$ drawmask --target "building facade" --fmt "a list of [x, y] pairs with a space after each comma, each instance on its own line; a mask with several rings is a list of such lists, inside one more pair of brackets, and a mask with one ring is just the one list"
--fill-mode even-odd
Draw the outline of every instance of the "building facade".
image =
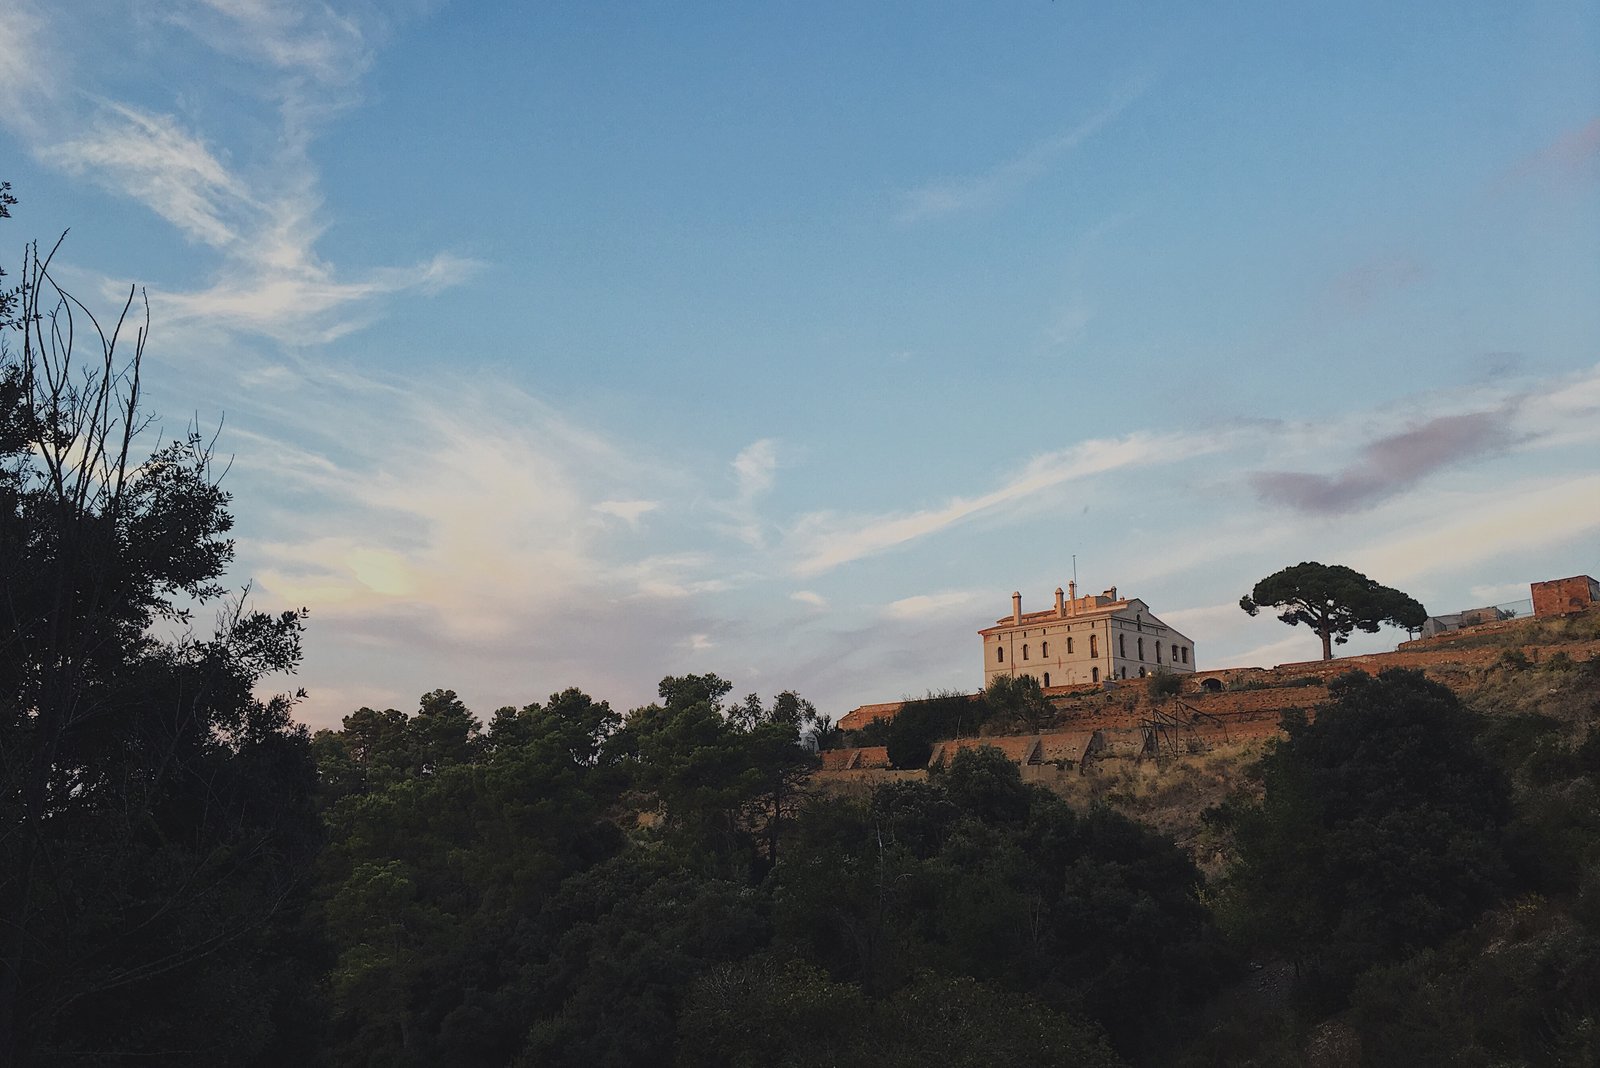
[[1584, 611], [1600, 603], [1600, 585], [1592, 576], [1580, 575], [1567, 578], [1531, 583], [1531, 591], [1535, 618]]
[[983, 645], [985, 687], [1000, 676], [1032, 675], [1044, 689], [1094, 685], [1113, 680], [1140, 678], [1157, 672], [1190, 673], [1195, 670], [1194, 641], [1159, 620], [1139, 598], [1119, 598], [1115, 586], [1099, 595], [1077, 596], [1076, 583], [1069, 583], [1069, 590], [1056, 589], [1054, 608], [1024, 614], [1020, 592], [1012, 594], [1012, 613], [979, 632]]

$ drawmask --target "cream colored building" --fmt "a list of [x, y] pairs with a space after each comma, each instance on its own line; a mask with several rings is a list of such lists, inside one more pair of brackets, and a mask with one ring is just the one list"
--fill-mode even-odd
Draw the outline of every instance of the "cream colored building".
[[1032, 675], [1045, 688], [1092, 685], [1111, 680], [1139, 678], [1160, 671], [1187, 673], [1195, 671], [1194, 642], [1158, 619], [1141, 599], [1118, 597], [1115, 586], [1100, 595], [1077, 596], [1076, 583], [1070, 583], [1070, 592], [1056, 589], [1054, 608], [1024, 614], [1019, 593], [1012, 594], [1012, 614], [979, 632], [983, 642], [985, 687], [1000, 675]]

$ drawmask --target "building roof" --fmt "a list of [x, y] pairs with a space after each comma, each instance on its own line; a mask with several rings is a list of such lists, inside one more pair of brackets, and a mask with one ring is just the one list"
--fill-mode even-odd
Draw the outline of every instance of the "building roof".
[[1014, 617], [1009, 615], [997, 620], [993, 626], [979, 630], [979, 634], [987, 634], [1020, 626], [1038, 625], [1060, 621], [1070, 622], [1103, 617], [1129, 607], [1135, 599], [1125, 598], [1105, 602], [1093, 607], [1084, 607], [1080, 603], [1089, 598], [1079, 598], [1080, 606], [1076, 612], [1071, 611], [1071, 601], [1065, 607], [1068, 614], [1058, 616], [1053, 606], [1045, 610], [1022, 613], [1020, 623], [1014, 621]]

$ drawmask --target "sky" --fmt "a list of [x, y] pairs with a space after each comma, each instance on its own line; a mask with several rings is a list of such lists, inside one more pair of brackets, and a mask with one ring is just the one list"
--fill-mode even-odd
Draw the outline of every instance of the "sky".
[[[561, 3], [267, 0], [6, 1], [0, 8], [0, 173], [21, 201], [0, 233], [0, 261], [15, 267], [25, 240], [69, 234], [56, 262], [61, 280], [104, 314], [141, 286], [152, 309], [144, 378], [158, 433], [215, 432], [236, 519], [233, 582], [260, 609], [309, 608], [303, 665], [301, 719], [322, 728], [361, 706], [413, 709], [424, 691], [454, 688], [480, 716], [576, 686], [625, 710], [651, 701], [663, 675], [717, 672], [740, 693], [797, 690], [835, 718], [859, 704], [982, 685], [980, 629], [1009, 613], [1011, 591], [1039, 610], [1075, 575], [1083, 591], [1117, 586], [1193, 639], [1201, 669], [1315, 659], [1316, 635], [1237, 608], [1256, 580], [1303, 559], [1349, 565], [1443, 613], [1528, 597], [1528, 582], [1600, 569], [1600, 3], [1094, 5], [1078, 2]], [[1355, 636], [1346, 651], [1390, 649], [1403, 633]]]

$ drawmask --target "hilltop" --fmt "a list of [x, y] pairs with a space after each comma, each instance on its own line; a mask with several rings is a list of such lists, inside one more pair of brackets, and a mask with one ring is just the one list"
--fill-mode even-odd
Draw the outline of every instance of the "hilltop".
[[[1260, 667], [1237, 667], [1118, 683], [1108, 687], [1047, 695], [1054, 713], [1038, 730], [987, 734], [982, 730], [935, 744], [932, 763], [947, 759], [960, 749], [991, 744], [1020, 765], [1024, 779], [1044, 785], [1079, 808], [1100, 802], [1175, 838], [1210, 875], [1225, 861], [1204, 833], [1199, 814], [1250, 782], [1249, 769], [1280, 732], [1285, 712], [1313, 713], [1328, 697], [1328, 681], [1357, 670], [1374, 675], [1394, 668], [1418, 670], [1457, 693], [1467, 706], [1490, 717], [1540, 716], [1558, 725], [1568, 742], [1579, 741], [1593, 712], [1594, 692], [1571, 667], [1600, 659], [1600, 609], [1566, 616], [1502, 620], [1402, 643], [1395, 651]], [[925, 769], [893, 770], [882, 745], [828, 750], [813, 781], [826, 793], [864, 794], [883, 781], [926, 778]], [[869, 706], [886, 721], [900, 703]]]

